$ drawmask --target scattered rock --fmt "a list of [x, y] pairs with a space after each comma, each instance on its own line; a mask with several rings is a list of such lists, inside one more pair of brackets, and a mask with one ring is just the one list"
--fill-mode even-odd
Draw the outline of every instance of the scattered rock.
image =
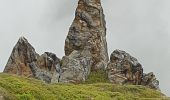
[[157, 80], [156, 79], [154, 74], [152, 73], [144, 74], [143, 71], [142, 65], [138, 62], [136, 58], [133, 57], [129, 54], [124, 51], [120, 50], [116, 50], [111, 54], [110, 61], [108, 64], [107, 71], [110, 82], [117, 84], [125, 84], [142, 85], [147, 86], [154, 89], [159, 89], [159, 81]]
[[65, 55], [68, 56], [75, 50], [80, 52], [88, 48], [90, 51], [92, 58], [92, 70], [103, 69], [106, 67], [106, 63], [107, 63], [109, 59], [108, 58], [107, 48], [106, 35], [106, 27], [104, 17], [103, 10], [101, 6], [101, 1], [99, 0], [79, 0], [78, 6], [76, 10], [76, 15], [74, 20], [69, 30], [68, 35], [65, 41]]

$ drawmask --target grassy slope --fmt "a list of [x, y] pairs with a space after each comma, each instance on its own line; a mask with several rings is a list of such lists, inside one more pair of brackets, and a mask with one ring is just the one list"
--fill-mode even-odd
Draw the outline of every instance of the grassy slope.
[[[46, 84], [38, 80], [16, 76], [5, 74], [0, 74], [0, 96], [2, 95], [8, 100], [167, 100], [162, 98], [162, 94], [160, 92], [141, 86], [126, 85], [126, 86], [119, 85], [115, 85], [108, 83], [98, 83], [96, 82], [92, 84], [91, 82], [95, 80], [94, 78], [90, 78], [86, 83], [74, 85], [75, 84]], [[102, 78], [97, 77], [97, 81], [101, 82], [104, 81]], [[90, 75], [92, 77], [96, 76], [95, 72]], [[102, 75], [102, 73], [99, 75], [98, 76]]]

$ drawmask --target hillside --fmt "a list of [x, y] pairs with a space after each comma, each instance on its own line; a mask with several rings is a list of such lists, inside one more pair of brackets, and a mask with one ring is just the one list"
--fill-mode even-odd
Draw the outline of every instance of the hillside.
[[90, 80], [88, 83], [76, 84], [49, 84], [44, 83], [41, 81], [35, 79], [22, 77], [21, 76], [17, 76], [1, 73], [0, 76], [0, 99], [5, 98], [5, 100], [168, 100], [163, 97], [162, 93], [159, 92], [145, 87], [143, 86], [135, 85], [124, 85], [126, 86], [119, 85], [115, 85], [108, 83], [90, 83]]

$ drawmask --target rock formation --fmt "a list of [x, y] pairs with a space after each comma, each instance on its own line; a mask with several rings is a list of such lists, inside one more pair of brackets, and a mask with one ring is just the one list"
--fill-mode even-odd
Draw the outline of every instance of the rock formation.
[[159, 90], [159, 82], [156, 78], [153, 72], [151, 72], [147, 74], [144, 73], [143, 76], [141, 85], [142, 85], [146, 86], [150, 88], [157, 89]]
[[35, 51], [35, 50], [27, 40], [23, 37], [21, 37], [18, 41], [17, 43], [13, 49], [13, 50], [9, 59], [4, 70], [4, 72], [12, 74], [15, 74], [23, 76], [30, 76], [32, 73], [29, 67], [29, 63], [34, 62], [32, 61], [36, 61], [36, 60], [38, 56], [38, 55]]
[[77, 9], [76, 10], [75, 18], [69, 30], [68, 36], [67, 37], [65, 41], [65, 55], [68, 56], [75, 50], [80, 52], [88, 48], [91, 54], [92, 58], [92, 70], [100, 69], [104, 69], [109, 59], [108, 58], [107, 48], [106, 35], [106, 27], [104, 17], [103, 10], [101, 6], [101, 1], [99, 0], [79, 0]]
[[35, 50], [27, 40], [23, 37], [21, 37], [15, 46], [4, 70], [5, 73], [15, 74], [23, 76], [32, 77], [45, 81], [47, 83], [55, 83], [59, 82], [70, 83], [78, 83], [86, 81], [91, 71], [95, 71], [102, 70], [107, 72], [110, 82], [117, 84], [125, 84], [142, 85], [147, 86], [154, 89], [159, 89], [159, 81], [155, 77], [153, 73], [144, 74], [142, 66], [137, 60], [137, 59], [133, 57], [129, 54], [124, 51], [118, 50], [113, 51], [110, 57], [110, 63], [108, 58], [106, 36], [106, 28], [103, 11], [100, 0], [79, 0], [77, 9], [76, 10], [75, 18], [69, 30], [68, 36], [65, 41], [65, 56], [60, 60], [54, 53], [46, 52], [40, 56], [40, 55], [35, 52]]
[[29, 65], [33, 75], [36, 78], [42, 80], [48, 83], [58, 83], [60, 75], [60, 59], [56, 57], [56, 55], [52, 53], [46, 52], [39, 57], [38, 58], [36, 62], [31, 62]]
[[66, 82], [77, 83], [84, 82], [87, 78], [90, 73], [92, 63], [90, 54], [89, 50], [84, 50], [80, 52], [78, 51], [74, 51], [68, 56], [64, 56], [61, 62], [62, 62], [61, 73], [60, 77], [59, 82]]
[[34, 77], [42, 80], [48, 83], [54, 82], [58, 82], [59, 74], [60, 61], [56, 56], [55, 54], [47, 52], [40, 56], [35, 51], [35, 50], [27, 40], [23, 37], [21, 37], [18, 41], [13, 50], [10, 57], [4, 70], [5, 73], [16, 74], [22, 76], [30, 77]]
[[118, 84], [127, 84], [140, 85], [144, 85], [150, 87], [150, 88], [159, 89], [159, 83], [156, 79], [154, 74], [153, 76], [153, 73], [145, 74], [143, 73], [143, 69], [141, 64], [137, 61], [137, 59], [133, 57], [129, 54], [124, 51], [120, 50], [116, 50], [111, 54], [110, 61], [108, 64], [107, 71], [109, 80], [113, 83]]

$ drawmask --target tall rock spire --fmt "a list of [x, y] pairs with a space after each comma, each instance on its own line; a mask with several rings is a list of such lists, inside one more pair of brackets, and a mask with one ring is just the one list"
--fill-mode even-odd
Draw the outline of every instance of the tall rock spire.
[[75, 18], [69, 30], [68, 35], [65, 41], [65, 55], [67, 56], [71, 54], [74, 50], [79, 51], [87, 50], [88, 49], [90, 51], [92, 59], [92, 66], [94, 66], [90, 69], [94, 70], [99, 69], [104, 69], [102, 68], [106, 67], [106, 63], [107, 63], [109, 59], [108, 58], [107, 46], [106, 37], [106, 27], [105, 20], [102, 7], [101, 6], [101, 1], [99, 0], [79, 0], [77, 9], [76, 10]]

